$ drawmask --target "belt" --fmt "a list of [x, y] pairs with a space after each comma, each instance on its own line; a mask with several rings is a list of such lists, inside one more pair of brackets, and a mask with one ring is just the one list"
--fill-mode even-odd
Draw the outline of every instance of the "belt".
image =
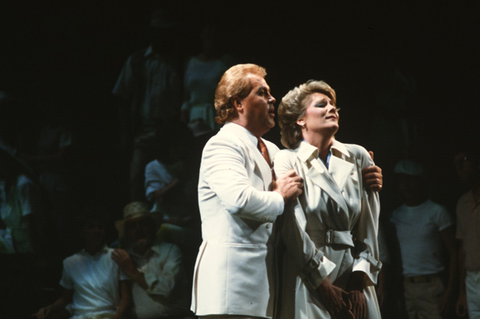
[[318, 244], [328, 245], [337, 244], [353, 247], [355, 246], [353, 240], [352, 235], [350, 231], [340, 231], [334, 230], [328, 229], [330, 230], [318, 230], [308, 231], [312, 240]]
[[428, 274], [430, 275], [426, 275], [412, 276], [408, 277], [404, 276], [404, 281], [412, 283], [428, 283], [433, 281], [440, 277], [440, 274]]

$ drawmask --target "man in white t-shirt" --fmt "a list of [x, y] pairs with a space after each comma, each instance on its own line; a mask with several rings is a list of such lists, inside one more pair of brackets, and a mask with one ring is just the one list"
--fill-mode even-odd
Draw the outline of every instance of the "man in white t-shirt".
[[79, 319], [102, 318], [122, 318], [127, 315], [130, 298], [126, 276], [120, 271], [120, 267], [112, 260], [113, 249], [106, 246], [105, 241], [106, 237], [107, 221], [102, 210], [98, 208], [88, 208], [83, 211], [80, 234], [83, 241], [83, 250], [63, 260], [63, 270], [60, 284], [63, 288], [62, 295], [53, 303], [40, 309], [34, 314], [38, 319], [51, 318], [66, 318]]
[[[399, 179], [399, 190], [405, 203], [393, 211], [391, 221], [396, 229], [401, 255], [404, 280], [404, 289], [406, 309], [410, 319], [421, 318], [443, 318], [452, 300], [456, 274], [456, 250], [454, 244], [454, 230], [449, 212], [442, 206], [428, 199], [428, 188], [423, 166], [415, 162], [409, 161], [401, 161], [394, 167]], [[449, 270], [447, 285], [443, 283], [443, 272], [447, 269]], [[449, 262], [449, 267], [447, 268], [443, 256], [448, 252]]]

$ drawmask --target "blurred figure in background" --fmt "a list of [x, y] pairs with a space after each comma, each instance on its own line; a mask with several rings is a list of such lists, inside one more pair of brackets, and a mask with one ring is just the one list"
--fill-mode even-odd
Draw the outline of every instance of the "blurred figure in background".
[[33, 181], [31, 171], [23, 162], [15, 157], [8, 149], [2, 147], [0, 150], [0, 253], [30, 253], [38, 247], [34, 245], [40, 243], [39, 239], [34, 237], [39, 234], [35, 231], [34, 218], [36, 217], [38, 221], [41, 210], [42, 197], [39, 185]]
[[150, 213], [147, 204], [140, 202], [133, 202], [124, 207], [124, 219], [117, 221], [116, 226], [121, 237], [125, 237], [127, 244], [127, 249], [116, 249], [112, 256], [113, 260], [118, 264], [120, 268], [132, 281], [132, 294], [136, 318], [140, 319], [173, 318], [192, 318], [189, 308], [190, 291], [185, 277], [182, 253], [176, 245], [160, 241], [156, 237], [156, 232], [161, 223], [160, 216], [154, 213]]
[[214, 107], [215, 89], [222, 75], [232, 63], [231, 58], [221, 52], [222, 47], [219, 42], [220, 36], [220, 31], [217, 26], [213, 24], [209, 24], [204, 27], [201, 34], [202, 45], [202, 49], [201, 53], [188, 59], [184, 79], [184, 101], [182, 105], [182, 121], [189, 123], [200, 118], [213, 130], [218, 130], [219, 126], [215, 121], [216, 112]]
[[83, 250], [65, 259], [63, 263], [63, 271], [60, 284], [64, 289], [61, 297], [51, 304], [38, 310], [34, 316], [40, 319], [47, 318], [71, 318], [76, 319], [99, 318], [123, 318], [127, 313], [130, 301], [130, 295], [126, 280], [127, 278], [112, 259], [113, 249], [107, 247], [105, 243], [107, 222], [103, 211], [95, 208], [85, 210], [79, 234], [83, 242]]
[[185, 123], [177, 121], [164, 126], [158, 130], [152, 151], [156, 158], [145, 166], [145, 196], [153, 205], [151, 211], [161, 214], [165, 222], [176, 224], [182, 226], [187, 225], [197, 213], [196, 177], [198, 174], [193, 164], [193, 145], [194, 139], [192, 133]]
[[122, 146], [133, 150], [130, 166], [130, 178], [131, 200], [144, 200], [144, 173], [146, 164], [153, 159], [150, 153], [152, 142], [159, 127], [180, 118], [181, 94], [182, 89], [181, 78], [174, 61], [172, 50], [177, 30], [180, 24], [175, 17], [175, 13], [165, 10], [157, 9], [152, 12], [148, 32], [150, 43], [148, 48], [134, 53], [127, 60], [120, 74], [113, 91], [114, 96], [119, 97], [122, 138]]
[[460, 278], [459, 288], [460, 293], [457, 303], [457, 314], [462, 317], [466, 315], [468, 309], [468, 315], [470, 319], [480, 319], [480, 208], [480, 158], [478, 152], [478, 145], [472, 143], [471, 146], [457, 152], [454, 157], [454, 161], [457, 173], [460, 179], [470, 189], [458, 201], [456, 209], [457, 215], [457, 237], [461, 242], [459, 254]]
[[[446, 208], [434, 202], [429, 199], [428, 181], [423, 166], [413, 161], [404, 160], [397, 163], [395, 167], [395, 172], [399, 177], [399, 188], [404, 204], [393, 211], [391, 221], [395, 226], [400, 248], [404, 280], [404, 293], [407, 313], [410, 319], [423, 318], [448, 318], [454, 296], [457, 274], [457, 259], [454, 234], [454, 229], [450, 215]], [[448, 257], [448, 263], [444, 260], [445, 252]]]

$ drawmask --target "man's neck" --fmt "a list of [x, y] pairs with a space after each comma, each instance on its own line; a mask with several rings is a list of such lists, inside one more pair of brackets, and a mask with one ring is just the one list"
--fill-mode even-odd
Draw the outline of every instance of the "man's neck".
[[231, 121], [231, 122], [241, 126], [247, 130], [253, 135], [258, 138], [262, 136], [268, 132], [268, 128], [267, 130], [263, 129], [261, 130], [251, 126], [245, 121], [243, 121], [239, 118], [236, 118]]
[[98, 246], [84, 247], [84, 249], [88, 254], [92, 255], [92, 256], [97, 254], [103, 249], [104, 245], [100, 246]]

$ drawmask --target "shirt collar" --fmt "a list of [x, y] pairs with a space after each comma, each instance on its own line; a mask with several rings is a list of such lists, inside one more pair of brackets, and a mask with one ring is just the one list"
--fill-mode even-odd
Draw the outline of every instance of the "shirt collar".
[[95, 256], [103, 254], [108, 252], [108, 247], [109, 246], [105, 245], [94, 255], [89, 254], [84, 248], [79, 252], [82, 254], [87, 254], [85, 255]]
[[152, 245], [146, 252], [144, 255], [141, 255], [135, 252], [132, 248], [128, 248], [126, 251], [131, 255], [137, 258], [149, 258], [152, 254], [154, 252], [158, 254], [162, 253], [161, 252], [160, 245], [161, 247], [161, 240], [157, 239], [155, 239]]
[[340, 152], [345, 156], [348, 157], [350, 156], [348, 151], [345, 145], [344, 144], [339, 142], [334, 139], [333, 142], [332, 146], [331, 148]]
[[[298, 156], [302, 161], [306, 161], [311, 158], [313, 157], [317, 159], [319, 155], [318, 148], [310, 144], [304, 140], [303, 140], [297, 149]], [[338, 151], [346, 156], [350, 155], [349, 154], [344, 144], [339, 142], [335, 140], [334, 139], [331, 147], [331, 151], [334, 150]]]

